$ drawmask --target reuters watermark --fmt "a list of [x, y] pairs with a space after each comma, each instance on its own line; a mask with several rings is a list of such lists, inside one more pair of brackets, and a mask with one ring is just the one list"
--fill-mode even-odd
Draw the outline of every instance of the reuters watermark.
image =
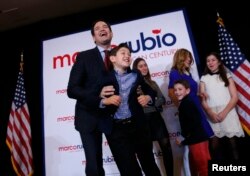
[[209, 161], [209, 176], [250, 176], [250, 170], [249, 163], [244, 161]]

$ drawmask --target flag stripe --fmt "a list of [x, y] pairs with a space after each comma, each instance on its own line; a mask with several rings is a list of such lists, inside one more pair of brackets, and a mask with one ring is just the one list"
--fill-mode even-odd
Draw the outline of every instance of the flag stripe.
[[237, 106], [237, 108], [239, 116], [240, 121], [242, 126], [246, 133], [250, 135], [250, 125], [249, 121], [250, 123], [250, 117], [248, 113], [247, 115], [245, 110], [244, 110], [239, 106]]
[[11, 153], [11, 159], [13, 167], [15, 171], [18, 176], [31, 176], [33, 173], [33, 159], [31, 147], [31, 138], [30, 117], [28, 107], [26, 101], [24, 85], [24, 81], [22, 72], [19, 72], [19, 74], [16, 87], [15, 95], [12, 104], [9, 119], [7, 131], [6, 141], [7, 145], [8, 146]]
[[249, 75], [250, 72], [250, 66], [249, 62], [245, 61], [244, 60], [244, 64], [241, 65], [241, 68], [245, 70]]
[[240, 108], [244, 109], [244, 113], [245, 112], [247, 116], [250, 116], [250, 111], [249, 107], [246, 106], [246, 104], [244, 104], [240, 99], [237, 104]]
[[236, 77], [237, 77], [241, 80], [240, 81], [239, 83], [243, 83], [248, 85], [246, 86], [250, 86], [250, 82], [241, 72], [237, 71], [234, 72], [234, 73]]
[[24, 144], [25, 144], [22, 134], [22, 127], [20, 128], [22, 120], [20, 115], [17, 111], [15, 114], [17, 121], [15, 121], [14, 125], [14, 129], [13, 133], [14, 138], [13, 142], [15, 151], [14, 153], [14, 157], [15, 161], [16, 161], [20, 160], [24, 166], [25, 167], [17, 168], [20, 169], [18, 170], [23, 172], [26, 173], [25, 171], [22, 171], [28, 167], [27, 160], [25, 159], [25, 155], [24, 153], [27, 149]]
[[[16, 112], [16, 116], [17, 116], [20, 123], [16, 130], [14, 131], [19, 132], [17, 140], [19, 139], [20, 140], [20, 144], [22, 148], [25, 148], [25, 150], [22, 150], [23, 155], [25, 159], [24, 163], [28, 162], [28, 158], [27, 160], [29, 148], [30, 144], [28, 142], [28, 144], [26, 143], [30, 140], [26, 137], [28, 136], [26, 126], [24, 125], [23, 120], [25, 120], [25, 118], [21, 119], [21, 116], [19, 112]], [[24, 116], [26, 115], [22, 116], [22, 117], [26, 117]], [[22, 109], [24, 108], [20, 108]], [[22, 110], [21, 111], [22, 114]]]
[[17, 142], [19, 141], [13, 140], [13, 150], [14, 148], [13, 156], [15, 163], [16, 166], [18, 166], [20, 161], [21, 162], [22, 162], [23, 167], [19, 168], [21, 167], [15, 167], [19, 170], [17, 170], [19, 174], [20, 173], [24, 174], [25, 174], [25, 170], [24, 173], [23, 172], [22, 170], [26, 168], [27, 168], [27, 164], [25, 160], [24, 161], [24, 156], [21, 150], [22, 145], [19, 144], [21, 143]]
[[250, 129], [250, 124], [240, 115], [239, 115], [241, 122], [242, 124], [243, 122], [243, 125], [249, 129]]
[[248, 90], [243, 89], [240, 85], [236, 84], [236, 87], [239, 94], [240, 92], [241, 96], [242, 96], [249, 100], [250, 100], [250, 94], [247, 92]]

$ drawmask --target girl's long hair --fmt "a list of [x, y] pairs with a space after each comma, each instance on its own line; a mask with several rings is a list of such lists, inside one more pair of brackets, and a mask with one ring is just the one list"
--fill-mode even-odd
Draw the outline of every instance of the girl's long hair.
[[[155, 82], [152, 80], [149, 69], [148, 67], [148, 73], [144, 76], [143, 76], [147, 84], [148, 83], [151, 87], [152, 88], [155, 90], [157, 90], [157, 88], [155, 86]], [[137, 68], [139, 63], [139, 62], [143, 61], [147, 64], [145, 60], [146, 59], [144, 59], [140, 57], [139, 57], [135, 59], [133, 63], [132, 69], [136, 69], [138, 70], [138, 68]]]
[[[220, 64], [218, 68], [218, 72], [220, 77], [225, 84], [224, 84], [226, 88], [229, 84], [229, 81], [227, 77], [227, 72], [225, 67], [222, 62], [221, 57], [217, 52], [209, 52], [211, 53], [207, 54], [206, 58], [212, 55], [212, 56], [216, 56], [215, 57], [219, 62]], [[207, 63], [204, 70], [204, 75], [207, 74], [212, 74], [210, 70], [208, 68]]]

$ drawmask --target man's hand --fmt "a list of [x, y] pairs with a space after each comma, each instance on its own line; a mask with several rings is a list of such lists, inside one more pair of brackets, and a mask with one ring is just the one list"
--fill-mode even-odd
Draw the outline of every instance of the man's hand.
[[108, 105], [112, 105], [119, 106], [121, 102], [121, 97], [117, 95], [113, 95], [108, 98], [104, 98], [102, 101], [103, 105], [107, 106]]
[[147, 106], [148, 103], [151, 99], [152, 98], [148, 95], [140, 95], [137, 99], [139, 104], [144, 107]]
[[176, 137], [175, 142], [178, 146], [181, 146], [182, 145], [181, 141], [182, 142], [178, 137], [177, 139]]
[[106, 98], [112, 95], [114, 95], [115, 90], [113, 86], [114, 85], [109, 85], [111, 86], [104, 86], [101, 91], [100, 96], [102, 98]]

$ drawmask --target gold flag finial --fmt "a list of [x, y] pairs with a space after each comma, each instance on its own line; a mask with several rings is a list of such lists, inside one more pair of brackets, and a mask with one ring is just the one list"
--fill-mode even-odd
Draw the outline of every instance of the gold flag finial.
[[23, 64], [24, 66], [23, 57], [23, 52], [21, 52], [21, 56], [20, 67], [20, 71], [23, 72]]
[[217, 11], [217, 16], [218, 18], [216, 22], [220, 24], [218, 25], [222, 25], [220, 26], [224, 27], [224, 23], [222, 18], [220, 17], [218, 12]]

